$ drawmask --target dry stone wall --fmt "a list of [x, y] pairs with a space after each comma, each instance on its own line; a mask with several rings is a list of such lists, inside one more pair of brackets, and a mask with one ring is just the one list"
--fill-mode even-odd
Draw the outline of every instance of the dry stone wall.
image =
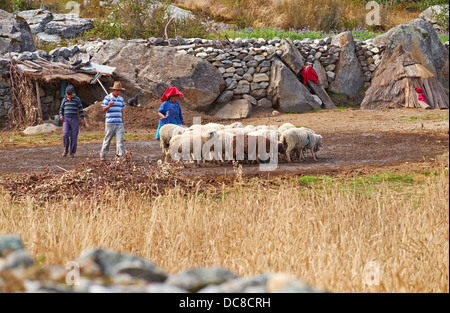
[[[240, 99], [245, 99], [254, 106], [269, 108], [274, 107], [268, 93], [270, 82], [270, 75], [273, 61], [282, 54], [281, 45], [283, 39], [277, 38], [267, 40], [260, 38], [239, 38], [225, 42], [195, 38], [186, 39], [178, 37], [174, 39], [169, 39], [169, 43], [161, 38], [150, 38], [146, 40], [133, 40], [142, 44], [166, 46], [170, 45], [177, 49], [179, 54], [189, 54], [206, 60], [215, 66], [222, 75], [226, 83], [226, 87], [216, 100], [217, 105]], [[311, 65], [318, 72], [320, 82], [325, 90], [334, 79], [336, 74], [341, 47], [331, 44], [332, 37], [315, 40], [308, 39], [292, 41], [303, 57], [306, 65]], [[12, 57], [21, 60], [34, 60], [39, 57], [51, 61], [70, 64], [77, 61], [88, 62], [107, 41], [100, 39], [72, 46], [58, 48], [49, 52], [38, 50], [33, 52], [11, 53]], [[375, 71], [381, 60], [382, 47], [377, 46], [369, 41], [364, 42], [355, 40], [355, 50], [364, 73], [365, 88], [369, 86]], [[43, 86], [41, 100], [43, 112], [50, 117], [57, 109], [59, 100], [53, 86]], [[11, 106], [10, 83], [8, 79], [2, 77], [0, 88], [0, 116], [5, 116]], [[9, 72], [9, 57], [5, 55], [1, 61], [4, 73]]]

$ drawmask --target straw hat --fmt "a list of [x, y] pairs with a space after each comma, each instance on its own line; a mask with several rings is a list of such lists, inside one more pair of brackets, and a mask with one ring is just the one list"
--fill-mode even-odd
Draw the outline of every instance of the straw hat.
[[120, 81], [115, 81], [113, 87], [110, 87], [111, 90], [122, 90], [122, 91], [126, 89], [122, 88], [122, 85]]

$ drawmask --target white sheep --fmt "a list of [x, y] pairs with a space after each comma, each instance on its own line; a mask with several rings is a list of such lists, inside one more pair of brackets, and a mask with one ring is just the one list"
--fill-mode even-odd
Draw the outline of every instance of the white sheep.
[[[289, 128], [282, 133], [280, 140], [285, 148], [285, 152], [288, 162], [292, 162], [291, 159], [291, 153], [294, 152], [299, 156], [299, 162], [307, 158], [307, 151], [310, 150], [314, 160], [317, 161], [317, 152], [322, 145], [322, 136], [317, 134], [313, 131], [306, 128]], [[306, 157], [303, 156], [303, 152], [306, 152]]]
[[234, 133], [227, 130], [217, 130], [217, 137], [214, 133], [211, 139], [204, 143], [203, 148], [202, 146], [202, 151], [205, 156], [209, 153], [208, 157], [205, 157], [208, 161], [211, 160], [220, 164], [233, 159], [233, 151], [232, 146], [233, 138], [235, 135]]
[[180, 161], [184, 165], [181, 159], [190, 160], [196, 160], [198, 167], [202, 160], [204, 163], [204, 156], [202, 152], [202, 148], [205, 143], [213, 138], [218, 137], [217, 131], [212, 130], [199, 132], [197, 131], [189, 130], [180, 135], [175, 136], [170, 140], [169, 147], [168, 151], [166, 152], [166, 156], [165, 160], [168, 161], [169, 156], [176, 161]]
[[248, 135], [255, 136], [262, 136], [269, 139], [273, 140], [278, 141], [280, 136], [277, 130], [269, 129], [258, 129], [258, 130], [248, 133]]
[[244, 127], [242, 123], [240, 122], [235, 122], [228, 125], [225, 125], [225, 129], [236, 128], [242, 128]]
[[184, 133], [188, 128], [184, 126], [180, 126], [175, 124], [166, 124], [161, 127], [159, 132], [160, 136], [160, 146], [162, 150], [163, 155], [166, 155], [170, 140], [175, 136]]
[[280, 137], [282, 133], [286, 130], [292, 128], [296, 128], [296, 126], [290, 123], [286, 123], [282, 124], [282, 125], [278, 127], [278, 132]]

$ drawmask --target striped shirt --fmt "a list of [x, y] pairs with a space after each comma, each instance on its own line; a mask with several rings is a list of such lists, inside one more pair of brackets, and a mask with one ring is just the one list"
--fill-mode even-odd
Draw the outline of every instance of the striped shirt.
[[112, 94], [108, 94], [104, 99], [102, 103], [103, 108], [104, 107], [108, 106], [110, 100], [114, 100], [114, 104], [106, 111], [106, 116], [105, 123], [108, 124], [123, 124], [122, 115], [122, 111], [125, 107], [124, 99], [120, 96], [119, 95], [116, 99]]
[[81, 119], [84, 120], [84, 115], [83, 106], [81, 101], [79, 97], [75, 96], [71, 99], [73, 100], [68, 100], [66, 96], [65, 96], [62, 101], [59, 112], [59, 115], [65, 117], [69, 118], [78, 117], [78, 112], [79, 114]]

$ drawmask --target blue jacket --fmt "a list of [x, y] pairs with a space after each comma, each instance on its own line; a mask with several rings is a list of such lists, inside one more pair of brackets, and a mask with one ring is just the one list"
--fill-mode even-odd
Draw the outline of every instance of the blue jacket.
[[167, 112], [169, 112], [169, 116], [163, 119], [160, 119], [159, 124], [161, 126], [167, 124], [172, 124], [181, 125], [184, 120], [181, 109], [180, 103], [177, 101], [174, 103], [168, 100], [161, 104], [161, 106], [158, 111], [160, 113], [166, 116]]

